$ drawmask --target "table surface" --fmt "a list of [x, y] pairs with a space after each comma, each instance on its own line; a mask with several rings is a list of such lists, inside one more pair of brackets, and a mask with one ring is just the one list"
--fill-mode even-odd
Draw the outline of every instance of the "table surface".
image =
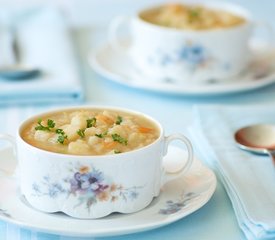
[[[179, 132], [186, 133], [186, 129], [192, 122], [192, 116], [191, 111], [193, 106], [197, 104], [201, 105], [208, 104], [237, 105], [275, 103], [275, 85], [253, 91], [240, 94], [234, 94], [222, 96], [195, 97], [177, 96], [166, 94], [155, 93], [134, 89], [117, 84], [97, 74], [92, 70], [87, 61], [88, 54], [92, 54], [98, 45], [106, 41], [106, 33], [107, 25], [111, 18], [118, 14], [130, 14], [140, 7], [146, 4], [146, 0], [135, 2], [128, 0], [118, 0], [114, 1], [108, 0], [95, 1], [75, 0], [68, 1], [57, 1], [57, 3], [66, 8], [69, 14], [69, 19], [73, 27], [73, 37], [76, 48], [80, 71], [86, 93], [86, 103], [114, 105], [134, 109], [148, 114], [157, 119], [163, 124], [167, 134], [175, 132]], [[212, 240], [217, 239], [229, 240], [236, 239], [245, 239], [238, 226], [230, 201], [222, 185], [218, 182], [217, 188], [213, 196], [208, 203], [198, 210], [190, 215], [174, 223], [161, 228], [141, 233], [105, 238], [109, 239], [139, 240], [144, 239], [172, 239], [170, 240], [183, 239], [187, 240], [196, 239]], [[268, 0], [263, 1], [253, 0], [235, 0], [230, 2], [238, 3], [249, 9], [257, 19], [274, 23], [275, 2]], [[27, 236], [35, 235], [44, 239], [80, 239], [53, 235], [45, 235], [42, 233], [35, 233], [22, 229], [18, 232], [28, 240]], [[10, 229], [17, 228], [13, 225], [8, 225]], [[160, 1], [150, 1], [150, 4], [156, 2]], [[171, 119], [171, 115], [177, 116]]]

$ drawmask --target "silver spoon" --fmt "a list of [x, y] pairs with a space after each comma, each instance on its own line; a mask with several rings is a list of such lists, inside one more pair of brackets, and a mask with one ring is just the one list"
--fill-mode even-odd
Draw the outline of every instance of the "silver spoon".
[[33, 67], [29, 67], [25, 65], [20, 64], [20, 52], [15, 38], [15, 34], [13, 32], [12, 41], [12, 48], [11, 50], [14, 57], [15, 63], [10, 65], [0, 67], [0, 77], [5, 79], [14, 80], [21, 80], [33, 78], [37, 76], [41, 73], [40, 69]]
[[9, 66], [0, 68], [0, 77], [5, 79], [14, 80], [19, 80], [24, 79], [33, 78], [39, 75], [40, 74], [40, 70], [36, 68], [33, 68], [17, 64], [15, 65]]
[[275, 125], [259, 124], [255, 125], [253, 125], [242, 128], [237, 131], [234, 136], [238, 146], [242, 149], [248, 151], [259, 154], [265, 154], [269, 155], [272, 160], [274, 165], [275, 165]]
[[31, 78], [35, 77], [40, 74], [40, 70], [38, 68], [26, 66], [21, 64], [21, 60], [20, 51], [17, 41], [17, 36], [15, 26], [11, 23], [12, 21], [11, 17], [7, 14], [3, 14], [0, 16], [1, 26], [1, 32], [0, 30], [1, 38], [1, 47], [2, 55], [1, 57], [4, 58], [4, 62], [6, 61], [5, 65], [1, 64], [0, 71], [0, 78], [11, 80], [17, 80]]

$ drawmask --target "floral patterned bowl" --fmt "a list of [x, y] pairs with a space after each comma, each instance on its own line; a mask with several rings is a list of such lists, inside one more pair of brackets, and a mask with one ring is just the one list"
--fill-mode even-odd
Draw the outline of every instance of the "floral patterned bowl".
[[[256, 24], [249, 12], [238, 6], [229, 3], [200, 1], [196, 3], [207, 8], [226, 11], [239, 16], [246, 20], [242, 23], [234, 26], [223, 28], [198, 30], [194, 29], [181, 29], [166, 27], [151, 23], [144, 20], [140, 17], [142, 13], [155, 8], [149, 8], [138, 12], [133, 16], [119, 16], [112, 21], [109, 28], [109, 41], [111, 46], [116, 50], [125, 52], [125, 47], [122, 49], [122, 37], [119, 36], [120, 28], [126, 25], [129, 30], [130, 43], [127, 52], [135, 64], [137, 69], [145, 75], [150, 77], [152, 81], [161, 82], [166, 81], [178, 84], [199, 84], [209, 82], [215, 82], [226, 81], [239, 74], [248, 66], [251, 56], [249, 45], [253, 29], [257, 26], [266, 26]], [[266, 29], [270, 32], [270, 36], [273, 36], [273, 31], [268, 26]]]
[[[19, 128], [18, 134], [16, 140], [17, 155], [19, 166], [18, 171], [20, 176], [19, 181], [21, 193], [33, 208], [49, 213], [58, 212], [63, 212], [70, 216], [78, 218], [90, 219], [103, 217], [113, 212], [130, 213], [138, 211], [146, 207], [151, 202], [154, 197], [158, 196], [162, 185], [166, 182], [185, 174], [192, 164], [193, 158], [192, 146], [187, 138], [180, 134], [176, 134], [165, 137], [162, 126], [157, 121], [141, 113], [137, 113], [154, 122], [161, 132], [159, 138], [149, 145], [136, 150], [118, 154], [109, 155], [89, 156], [62, 154], [48, 151], [37, 148], [24, 141], [20, 135], [24, 126], [34, 119], [38, 119], [45, 115], [50, 115], [53, 111], [34, 116], [23, 122]], [[180, 140], [185, 144], [188, 151], [188, 158], [181, 170], [176, 173], [166, 173], [162, 162], [163, 156], [166, 154], [169, 143], [173, 140]], [[6, 135], [0, 135], [0, 139], [4, 139], [9, 141], [14, 142], [13, 137]], [[131, 114], [136, 112], [124, 109], [109, 107], [108, 109], [120, 111], [125, 111]], [[55, 111], [63, 111], [66, 109], [59, 109]]]

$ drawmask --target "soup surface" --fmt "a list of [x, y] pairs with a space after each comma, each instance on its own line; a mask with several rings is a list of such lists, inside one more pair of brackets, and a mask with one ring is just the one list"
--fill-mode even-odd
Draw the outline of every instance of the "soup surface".
[[146, 21], [154, 24], [172, 28], [184, 29], [199, 30], [211, 29], [224, 28], [230, 27], [244, 23], [245, 19], [242, 17], [223, 10], [213, 9], [208, 8], [198, 5], [169, 4], [160, 7], [151, 9], [143, 12], [140, 15], [141, 18]]
[[158, 127], [150, 120], [140, 115], [134, 114], [130, 114], [126, 112], [116, 112], [112, 110], [98, 110], [82, 109], [80, 110], [66, 111], [43, 116], [41, 119], [37, 119], [27, 124], [23, 129], [21, 133], [21, 137], [30, 144], [36, 147], [53, 152], [77, 155], [97, 155], [118, 154], [140, 148], [150, 144], [158, 138], [160, 133]]

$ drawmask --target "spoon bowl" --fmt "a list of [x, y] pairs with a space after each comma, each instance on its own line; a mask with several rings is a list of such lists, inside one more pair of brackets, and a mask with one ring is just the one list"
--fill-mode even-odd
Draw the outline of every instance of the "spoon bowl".
[[275, 125], [261, 124], [255, 124], [257, 125], [253, 125], [242, 128], [236, 131], [234, 137], [237, 144], [241, 149], [254, 153], [260, 154], [264, 154], [269, 155], [275, 165]]
[[13, 65], [15, 66], [3, 67], [5, 68], [0, 68], [0, 78], [8, 79], [13, 80], [18, 80], [22, 79], [33, 78], [37, 76], [41, 73], [39, 69], [37, 68], [32, 68], [24, 66], [18, 65]]

